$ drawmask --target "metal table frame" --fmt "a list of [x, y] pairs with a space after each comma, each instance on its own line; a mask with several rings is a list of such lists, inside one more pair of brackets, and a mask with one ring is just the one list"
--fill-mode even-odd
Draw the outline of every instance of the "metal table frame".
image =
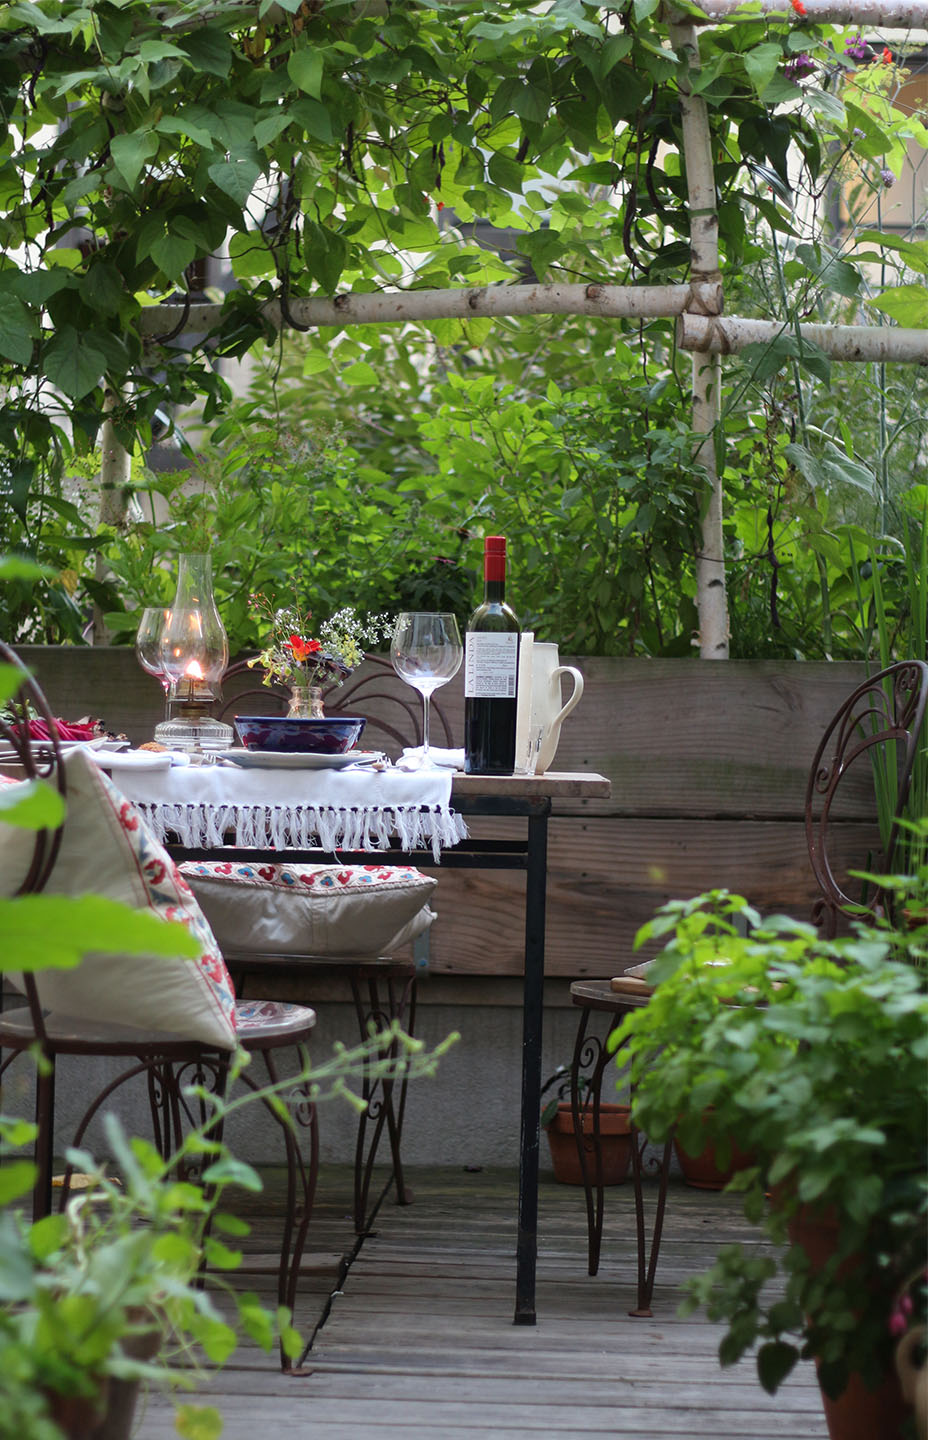
[[[526, 876], [523, 990], [523, 1027], [516, 1288], [514, 1320], [515, 1325], [534, 1325], [537, 1253], [542, 1031], [543, 1016], [548, 819], [552, 812], [552, 796], [608, 797], [610, 783], [599, 775], [557, 775], [533, 777], [478, 777], [454, 776], [451, 799], [456, 810], [465, 817], [525, 819], [525, 837], [514, 840], [471, 838], [442, 851], [440, 868], [523, 870]], [[431, 851], [403, 851], [399, 849], [329, 854], [318, 849], [302, 850], [234, 847], [235, 859], [250, 863], [307, 863], [370, 864], [375, 857], [378, 863], [415, 864], [427, 869], [436, 866]], [[232, 847], [196, 848], [167, 844], [174, 859], [228, 859]]]

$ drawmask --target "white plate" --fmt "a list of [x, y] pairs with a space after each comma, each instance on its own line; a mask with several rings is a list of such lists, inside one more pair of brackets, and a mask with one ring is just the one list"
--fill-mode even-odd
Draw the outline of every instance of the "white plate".
[[217, 758], [231, 762], [246, 768], [325, 769], [343, 768], [358, 763], [370, 763], [379, 758], [379, 752], [353, 750], [342, 754], [332, 754], [301, 752], [280, 752], [237, 749], [222, 751]]

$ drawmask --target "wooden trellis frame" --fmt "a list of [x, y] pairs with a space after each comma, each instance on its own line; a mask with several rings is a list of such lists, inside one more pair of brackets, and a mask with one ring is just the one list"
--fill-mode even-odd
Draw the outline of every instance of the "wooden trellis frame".
[[[711, 436], [720, 416], [721, 356], [761, 341], [770, 341], [788, 329], [837, 361], [892, 361], [928, 365], [928, 331], [886, 326], [794, 325], [787, 321], [765, 321], [724, 316], [722, 279], [719, 268], [716, 193], [707, 108], [699, 96], [681, 93], [681, 110], [690, 217], [691, 279], [688, 285], [651, 286], [571, 285], [519, 285], [466, 289], [345, 294], [330, 298], [292, 299], [288, 310], [299, 327], [393, 324], [439, 318], [582, 314], [601, 317], [676, 318], [677, 344], [693, 354], [692, 429], [704, 438], [696, 454], [710, 478], [711, 496], [702, 521], [701, 552], [697, 560], [697, 603], [700, 657], [708, 659], [728, 659], [729, 645], [723, 542], [724, 497]], [[863, 0], [844, 5], [831, 0], [803, 0], [811, 22], [928, 29], [928, 0], [900, 0], [900, 4]], [[791, 7], [782, 0], [756, 0], [748, 11], [740, 0], [710, 0], [701, 16], [670, 14], [669, 33], [672, 46], [687, 57], [691, 68], [698, 64], [698, 26], [766, 16], [789, 16]], [[129, 458], [118, 442], [111, 421], [105, 417], [102, 432], [101, 517], [112, 523], [129, 470]], [[141, 317], [142, 333], [152, 337], [174, 329], [178, 306], [158, 305], [144, 310]], [[220, 305], [190, 305], [184, 327], [206, 333], [220, 323]], [[284, 325], [279, 303], [271, 302], [264, 309], [265, 319], [277, 330]]]

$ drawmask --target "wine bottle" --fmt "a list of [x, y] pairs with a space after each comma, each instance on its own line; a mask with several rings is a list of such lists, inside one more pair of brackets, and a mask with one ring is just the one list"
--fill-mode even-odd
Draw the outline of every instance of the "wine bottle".
[[520, 625], [515, 613], [505, 601], [506, 563], [506, 538], [499, 536], [487, 536], [484, 550], [484, 598], [469, 620], [465, 641], [465, 771], [470, 774], [499, 775], [513, 773], [515, 758], [518, 662]]

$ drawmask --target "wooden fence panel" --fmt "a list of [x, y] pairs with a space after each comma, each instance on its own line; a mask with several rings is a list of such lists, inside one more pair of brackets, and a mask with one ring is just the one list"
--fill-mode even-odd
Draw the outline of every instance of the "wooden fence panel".
[[[613, 782], [611, 799], [557, 803], [550, 831], [547, 970], [553, 976], [608, 976], [632, 963], [631, 945], [638, 928], [662, 901], [721, 885], [746, 895], [765, 912], [780, 910], [807, 918], [815, 894], [805, 849], [802, 813], [808, 767], [821, 733], [846, 694], [866, 676], [863, 665], [563, 658], [583, 670], [586, 686], [582, 701], [564, 726], [555, 768], [603, 773]], [[436, 971], [451, 974], [519, 974], [523, 942], [522, 878], [519, 874], [441, 869], [431, 963]], [[131, 648], [26, 647], [19, 652], [34, 669], [56, 713], [69, 720], [90, 712], [137, 743], [150, 737], [163, 708], [159, 683], [142, 673]], [[841, 813], [839, 846], [842, 862], [864, 869], [874, 842], [872, 795], [864, 773]], [[458, 745], [464, 732], [461, 677], [438, 695]], [[396, 720], [395, 708], [384, 702], [384, 713]], [[492, 833], [507, 833], [501, 821]]]

